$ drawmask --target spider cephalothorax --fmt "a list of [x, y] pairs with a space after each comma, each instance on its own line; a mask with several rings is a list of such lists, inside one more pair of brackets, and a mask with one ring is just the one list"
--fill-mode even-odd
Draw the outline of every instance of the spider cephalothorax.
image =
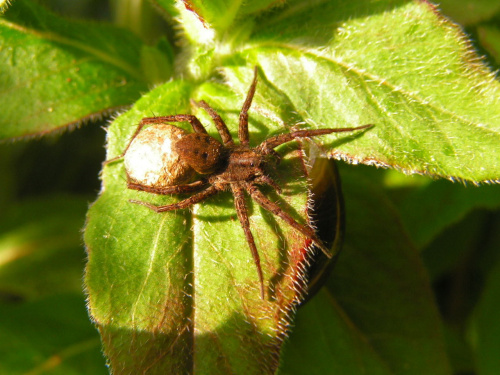
[[[312, 137], [337, 132], [347, 132], [372, 127], [368, 125], [350, 128], [299, 130], [270, 137], [254, 148], [249, 146], [248, 111], [251, 105], [257, 84], [257, 68], [255, 68], [253, 81], [239, 116], [239, 144], [235, 144], [224, 121], [205, 101], [194, 103], [207, 111], [212, 118], [221, 137], [222, 143], [210, 136], [199, 120], [193, 115], [183, 114], [142, 119], [130, 142], [122, 155], [107, 161], [108, 163], [124, 156], [128, 179], [128, 188], [163, 195], [185, 193], [194, 193], [193, 195], [176, 203], [162, 206], [156, 206], [143, 201], [131, 200], [131, 202], [145, 206], [157, 212], [163, 212], [183, 209], [200, 202], [219, 192], [230, 190], [234, 196], [235, 208], [256, 265], [260, 284], [261, 297], [264, 298], [264, 282], [260, 259], [250, 227], [244, 193], [248, 193], [252, 199], [262, 207], [280, 218], [301, 233], [312, 240], [328, 257], [332, 256], [310, 225], [299, 223], [290, 215], [281, 209], [279, 205], [269, 199], [259, 190], [258, 185], [269, 185], [279, 192], [280, 188], [266, 172], [268, 164], [279, 162], [279, 156], [273, 148], [298, 138]], [[165, 123], [189, 121], [195, 133], [187, 133], [183, 130]], [[200, 178], [194, 182], [189, 182], [196, 173]], [[144, 125], [153, 125], [142, 131]]]

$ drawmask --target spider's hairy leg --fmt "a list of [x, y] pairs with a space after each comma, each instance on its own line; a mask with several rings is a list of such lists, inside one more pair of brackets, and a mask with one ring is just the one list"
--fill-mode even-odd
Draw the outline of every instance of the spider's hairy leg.
[[260, 291], [261, 297], [264, 301], [265, 296], [264, 291], [264, 282], [263, 275], [260, 262], [260, 257], [255, 244], [254, 238], [250, 229], [250, 224], [249, 222], [247, 209], [244, 198], [244, 189], [238, 184], [233, 183], [230, 185], [234, 198], [235, 208], [241, 225], [243, 229], [247, 242], [249, 246], [256, 266], [259, 279], [260, 283]]
[[162, 116], [158, 117], [154, 117], [144, 118], [141, 122], [147, 121], [147, 124], [160, 124], [166, 122], [183, 122], [185, 121], [190, 123], [193, 129], [197, 133], [208, 134], [205, 128], [196, 116], [188, 114], [178, 114], [176, 115]]
[[350, 132], [370, 128], [374, 126], [373, 124], [367, 124], [362, 126], [347, 128], [335, 128], [325, 129], [303, 130], [293, 131], [289, 133], [277, 135], [269, 138], [264, 141], [257, 147], [262, 153], [267, 154], [271, 153], [274, 148], [280, 145], [291, 141], [297, 138], [301, 138], [312, 137], [334, 133], [343, 132]]
[[196, 102], [192, 100], [191, 102], [196, 105], [202, 108], [211, 116], [225, 146], [232, 145], [234, 144], [234, 142], [227, 127], [227, 126], [218, 113], [212, 108], [203, 100]]
[[257, 65], [254, 68], [254, 77], [251, 85], [247, 94], [247, 96], [239, 116], [239, 130], [238, 135], [240, 142], [240, 144], [245, 145], [249, 144], [248, 119], [248, 111], [252, 103], [253, 98], [256, 90], [257, 80]]
[[260, 206], [269, 211], [283, 220], [295, 229], [312, 240], [321, 250], [328, 258], [332, 258], [332, 255], [330, 251], [316, 235], [315, 231], [309, 226], [303, 225], [299, 223], [288, 214], [284, 211], [275, 203], [270, 200], [253, 184], [247, 183], [245, 187], [250, 195]]
[[258, 184], [268, 185], [272, 186], [280, 195], [282, 192], [282, 190], [280, 186], [270, 177], [266, 175], [262, 175], [253, 180]]
[[208, 188], [194, 195], [179, 202], [173, 204], [161, 206], [157, 206], [143, 201], [135, 200], [129, 200], [129, 202], [136, 204], [142, 205], [158, 213], [163, 212], [172, 211], [180, 209], [183, 209], [200, 202], [215, 194], [219, 191], [215, 186], [209, 186]]
[[160, 187], [147, 186], [142, 184], [134, 183], [129, 181], [127, 184], [128, 189], [143, 191], [160, 195], [177, 194], [194, 192], [198, 191], [202, 189], [206, 186], [207, 182], [203, 180], [199, 180], [189, 184]]

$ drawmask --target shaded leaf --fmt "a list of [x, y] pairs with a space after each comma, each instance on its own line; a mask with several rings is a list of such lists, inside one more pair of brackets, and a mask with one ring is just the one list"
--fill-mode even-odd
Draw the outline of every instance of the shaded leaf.
[[500, 208], [500, 186], [494, 185], [477, 187], [473, 186], [465, 186], [458, 184], [453, 184], [447, 181], [435, 181], [435, 182], [415, 190], [406, 196], [405, 200], [400, 205], [401, 215], [412, 238], [415, 242], [418, 248], [423, 248], [438, 234], [446, 228], [464, 218], [467, 213], [476, 208], [496, 209]]
[[95, 329], [89, 321], [85, 308], [85, 302], [81, 295], [67, 294], [54, 296], [33, 302], [20, 304], [2, 304], [0, 310], [0, 372], [4, 374], [18, 375], [25, 374], [76, 375], [95, 375], [108, 373], [100, 348], [100, 341]]
[[284, 348], [279, 374], [285, 375], [304, 374], [318, 375], [331, 374], [350, 374], [354, 375], [366, 373], [368, 368], [371, 375], [377, 375], [392, 374], [387, 366], [379, 357], [363, 336], [362, 332], [357, 331], [355, 327], [350, 324], [349, 317], [344, 314], [334, 296], [324, 288], [310, 301], [298, 311], [293, 330]]
[[341, 168], [347, 216], [345, 246], [325, 291], [298, 312], [295, 328], [284, 351], [282, 374], [321, 374], [424, 374], [446, 374], [450, 373], [439, 316], [425, 271], [414, 246], [407, 236], [394, 206], [379, 188], [354, 169]]
[[500, 4], [495, 0], [476, 0], [472, 1], [468, 0], [444, 0], [439, 3], [439, 9], [445, 14], [450, 17], [455, 21], [465, 26], [489, 19], [494, 16], [496, 12], [500, 11]]
[[40, 298], [41, 296], [63, 292], [81, 292], [81, 283], [82, 267], [85, 256], [82, 246], [80, 233], [84, 222], [84, 215], [88, 204], [85, 199], [59, 196], [55, 198], [48, 198], [37, 200], [31, 200], [13, 206], [4, 212], [3, 220], [0, 221], [0, 292], [4, 298], [27, 299]]
[[482, 26], [478, 28], [479, 39], [483, 47], [487, 49], [490, 54], [492, 55], [496, 62], [496, 63], [500, 65], [500, 28], [498, 27], [486, 26]]
[[500, 366], [500, 359], [498, 355], [500, 351], [500, 323], [498, 317], [498, 312], [500, 308], [500, 263], [497, 262], [496, 266], [492, 270], [489, 275], [483, 294], [475, 312], [472, 323], [472, 332], [477, 371], [478, 375], [492, 375], [497, 373]]

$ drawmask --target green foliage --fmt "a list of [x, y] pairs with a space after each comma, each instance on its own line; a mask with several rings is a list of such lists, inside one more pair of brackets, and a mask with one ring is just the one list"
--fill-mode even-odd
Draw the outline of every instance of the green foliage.
[[[218, 134], [206, 113], [190, 105], [190, 100], [206, 100], [225, 120], [233, 137], [237, 138], [238, 114], [257, 65], [259, 81], [250, 116], [250, 138], [254, 145], [293, 126], [324, 128], [375, 124], [364, 132], [334, 134], [277, 148], [283, 159], [272, 175], [284, 189], [281, 195], [266, 187], [261, 190], [300, 221], [305, 223], [311, 184], [320, 186], [330, 180], [325, 173], [318, 177], [304, 165], [313, 164], [317, 153], [352, 163], [389, 167], [385, 170], [340, 163], [347, 226], [344, 248], [324, 288], [294, 314], [301, 296], [295, 285], [302, 276], [304, 239], [279, 219], [247, 200], [252, 228], [261, 257], [266, 284], [266, 300], [260, 299], [257, 274], [229, 193], [223, 193], [188, 210], [159, 214], [127, 201], [134, 199], [165, 205], [180, 199], [175, 196], [160, 196], [126, 189], [126, 177], [122, 160], [103, 167], [101, 192], [87, 213], [84, 237], [87, 253], [84, 296], [81, 289], [84, 258], [81, 235], [87, 203], [95, 193], [103, 139], [94, 123], [47, 144], [0, 144], [0, 203], [2, 215], [0, 222], [0, 372], [12, 374], [106, 374], [99, 341], [113, 373], [281, 374], [497, 374], [500, 342], [498, 333], [500, 192], [497, 184], [500, 180], [500, 82], [471, 47], [472, 43], [491, 59], [486, 63], [498, 68], [500, 43], [498, 3], [488, 0], [441, 6], [454, 20], [466, 26], [473, 42], [426, 1], [242, 1], [234, 0], [194, 1], [152, 0], [154, 10], [168, 22], [162, 24], [147, 3], [131, 13], [128, 0], [112, 1], [114, 24], [59, 16], [32, 0], [0, 1], [0, 139], [5, 141], [50, 134], [123, 110], [107, 129], [107, 160], [122, 153], [141, 118], [182, 113], [195, 113], [214, 137]], [[87, 319], [84, 298], [101, 338]], [[86, 1], [71, 3], [82, 11]]]

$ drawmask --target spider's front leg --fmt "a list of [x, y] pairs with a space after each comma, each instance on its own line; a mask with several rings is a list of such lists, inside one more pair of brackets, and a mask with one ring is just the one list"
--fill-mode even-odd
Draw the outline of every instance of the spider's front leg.
[[219, 191], [216, 187], [212, 185], [206, 189], [190, 197], [173, 204], [168, 205], [158, 206], [143, 201], [135, 200], [129, 200], [130, 203], [138, 204], [146, 207], [158, 213], [163, 212], [178, 210], [179, 209], [183, 209], [200, 202], [215, 194]]
[[208, 134], [205, 128], [196, 116], [188, 114], [178, 114], [176, 115], [165, 116], [155, 117], [151, 117], [145, 118], [141, 121], [141, 125], [144, 121], [148, 124], [159, 124], [167, 122], [189, 122], [196, 133]]
[[225, 146], [229, 146], [234, 144], [234, 142], [227, 126], [218, 113], [212, 108], [203, 100], [198, 102], [191, 100], [192, 104], [196, 105], [202, 108], [211, 116], [214, 123], [221, 137], [222, 141]]
[[257, 65], [254, 68], [254, 77], [251, 85], [239, 116], [239, 131], [238, 135], [241, 145], [249, 145], [248, 116], [248, 111], [251, 106], [256, 89], [257, 81]]
[[374, 126], [373, 124], [366, 124], [358, 127], [342, 128], [319, 129], [303, 130], [293, 131], [289, 133], [281, 134], [271, 137], [262, 142], [257, 148], [262, 154], [270, 154], [274, 152], [274, 148], [280, 145], [291, 141], [297, 138], [306, 138], [319, 136], [334, 133], [345, 132], [349, 132], [366, 129], [370, 128]]

